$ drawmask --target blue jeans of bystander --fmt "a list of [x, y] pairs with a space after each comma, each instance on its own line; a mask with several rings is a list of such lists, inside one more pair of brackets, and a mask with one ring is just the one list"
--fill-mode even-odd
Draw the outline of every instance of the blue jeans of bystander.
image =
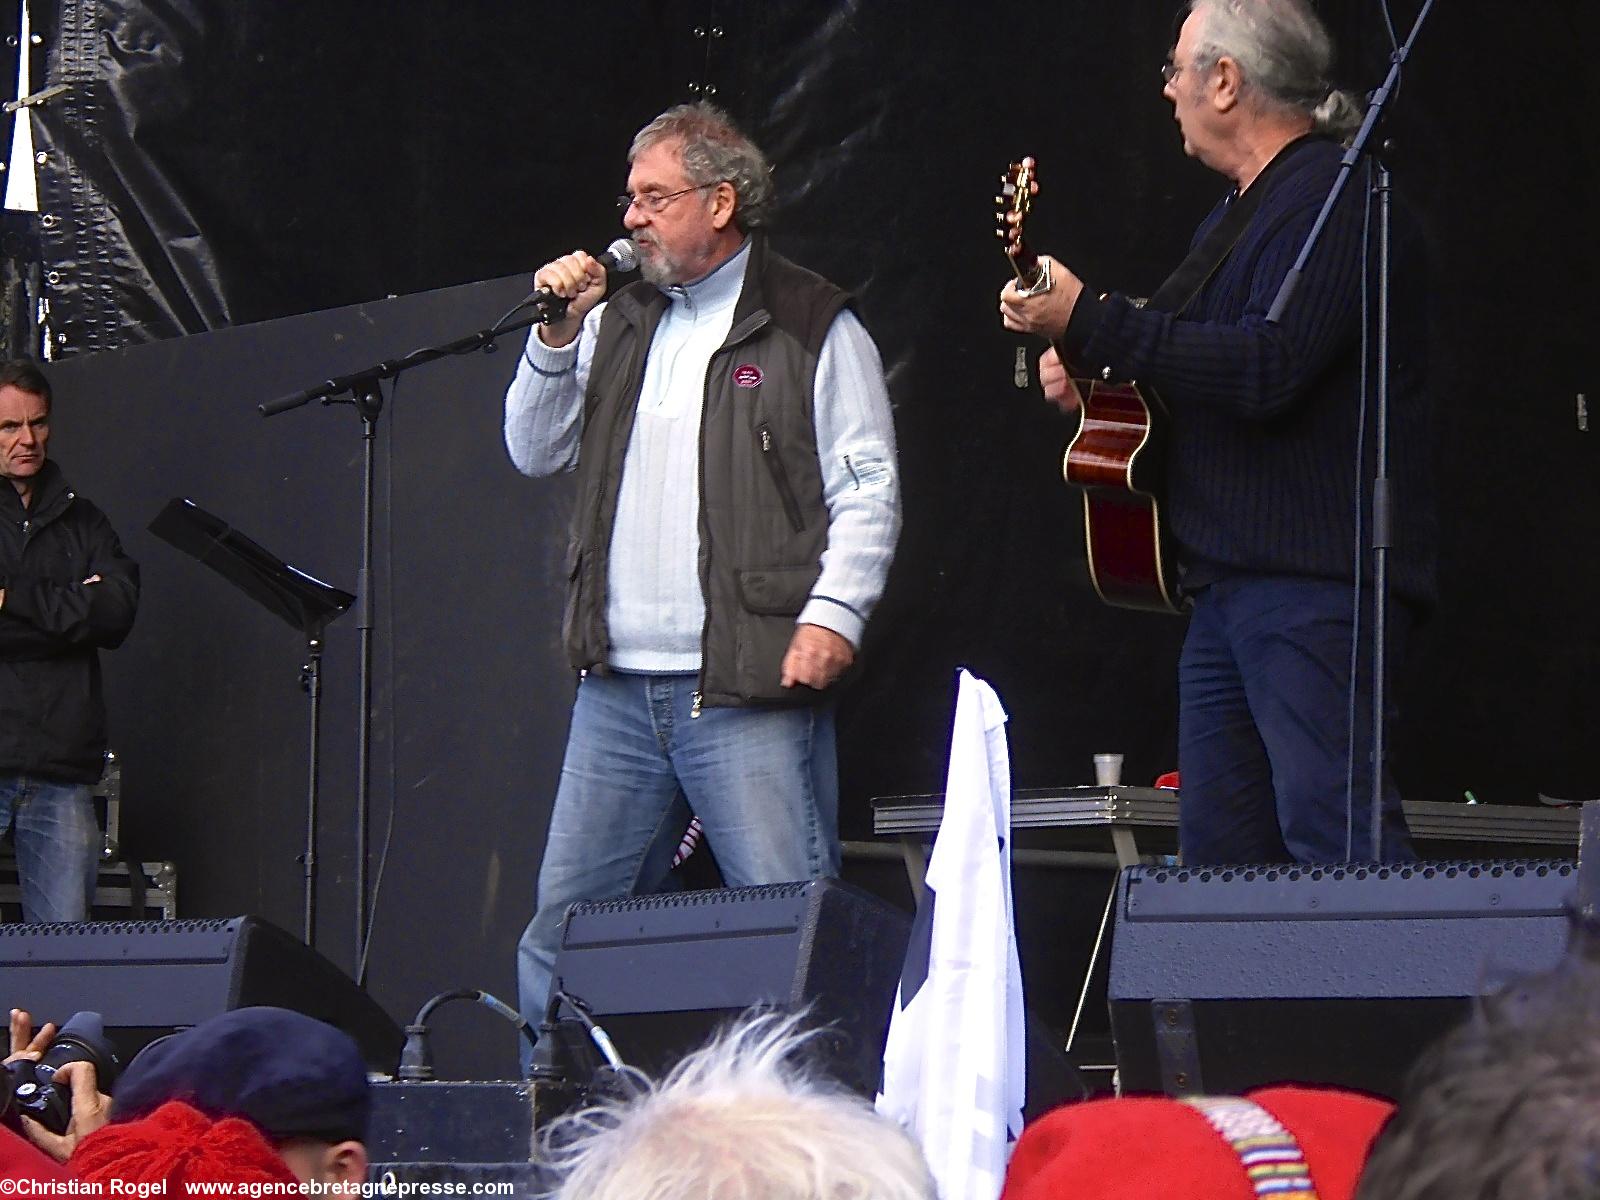
[[12, 829], [21, 884], [23, 919], [29, 922], [87, 921], [93, 894], [100, 837], [90, 785], [57, 782], [26, 775], [0, 773], [0, 833]]

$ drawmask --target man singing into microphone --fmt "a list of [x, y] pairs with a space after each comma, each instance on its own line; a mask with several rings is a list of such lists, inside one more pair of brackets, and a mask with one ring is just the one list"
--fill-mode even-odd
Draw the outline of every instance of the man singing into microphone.
[[725, 882], [744, 886], [833, 875], [839, 866], [833, 693], [856, 657], [864, 626], [882, 590], [901, 522], [893, 428], [880, 357], [843, 291], [772, 252], [764, 236], [774, 199], [769, 167], [759, 149], [716, 107], [695, 103], [669, 109], [634, 136], [626, 194], [618, 198], [644, 277], [608, 299], [604, 267], [580, 250], [541, 267], [534, 283], [569, 301], [565, 317], [532, 333], [506, 397], [505, 437], [514, 465], [530, 476], [577, 470], [578, 492], [568, 556], [567, 653], [581, 676], [539, 881], [536, 911], [519, 944], [519, 1006], [532, 1023], [543, 1017], [562, 917], [573, 901], [619, 897], [651, 884], [647, 853], [686, 805], [699, 817]]

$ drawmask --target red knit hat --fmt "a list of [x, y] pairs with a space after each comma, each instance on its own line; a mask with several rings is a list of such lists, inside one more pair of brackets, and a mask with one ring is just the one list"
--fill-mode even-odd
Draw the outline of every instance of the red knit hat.
[[254, 1125], [241, 1118], [211, 1119], [183, 1102], [169, 1101], [144, 1118], [108, 1125], [81, 1141], [67, 1165], [81, 1179], [109, 1184], [112, 1179], [127, 1182], [167, 1181], [167, 1196], [183, 1197], [185, 1184], [193, 1182], [295, 1184], [297, 1179], [284, 1160]]
[[[1239, 1151], [1199, 1108], [1187, 1102], [1163, 1097], [1138, 1097], [1085, 1102], [1056, 1109], [1025, 1128], [1010, 1163], [1002, 1200], [1169, 1200], [1176, 1195], [1191, 1200], [1254, 1200], [1258, 1193]], [[1246, 1095], [1290, 1133], [1305, 1161], [1318, 1200], [1350, 1200], [1372, 1142], [1394, 1108], [1390, 1103], [1369, 1096], [1340, 1090], [1284, 1086], [1257, 1090]]]

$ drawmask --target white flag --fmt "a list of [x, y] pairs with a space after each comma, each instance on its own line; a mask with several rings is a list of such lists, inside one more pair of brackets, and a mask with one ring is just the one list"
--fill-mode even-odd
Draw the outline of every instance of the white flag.
[[943, 813], [910, 941], [885, 1051], [883, 1087], [876, 1108], [904, 1125], [920, 1143], [943, 1200], [993, 1200], [1000, 1195], [1012, 1141], [1021, 1133], [1024, 1093], [1024, 1007], [1013, 920], [1010, 866], [1010, 776], [1004, 709], [991, 686], [961, 670]]

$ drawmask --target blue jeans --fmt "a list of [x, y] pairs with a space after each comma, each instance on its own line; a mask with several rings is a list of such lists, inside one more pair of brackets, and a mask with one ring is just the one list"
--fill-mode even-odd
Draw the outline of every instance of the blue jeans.
[[664, 875], [690, 811], [699, 816], [716, 862], [728, 886], [749, 886], [837, 875], [841, 858], [837, 828], [838, 791], [833, 706], [705, 708], [691, 717], [696, 675], [590, 674], [580, 682], [538, 883], [537, 905], [518, 947], [519, 1008], [535, 1026], [543, 1019], [565, 912], [573, 902], [616, 898], [650, 890]]
[[12, 828], [21, 886], [23, 919], [28, 922], [65, 922], [89, 919], [101, 839], [90, 786], [49, 781], [30, 776], [0, 773], [0, 834]]
[[[1347, 859], [1347, 779], [1353, 594], [1349, 584], [1305, 578], [1251, 576], [1224, 579], [1199, 591], [1180, 659], [1179, 765], [1181, 778], [1180, 845], [1185, 865], [1274, 862], [1334, 863]], [[1364, 612], [1357, 682], [1349, 861], [1371, 861], [1371, 683], [1368, 616]], [[1385, 778], [1382, 857], [1402, 862], [1414, 856], [1395, 784]], [[1397, 667], [1411, 619], [1401, 603], [1390, 602], [1387, 658]]]

